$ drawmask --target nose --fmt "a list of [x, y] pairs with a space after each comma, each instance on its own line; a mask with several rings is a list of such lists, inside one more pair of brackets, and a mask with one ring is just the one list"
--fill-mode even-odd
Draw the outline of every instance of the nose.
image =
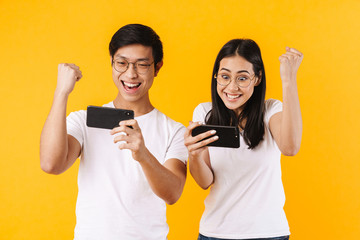
[[237, 84], [235, 79], [231, 79], [231, 80], [228, 86], [226, 87], [229, 88], [231, 90], [238, 90], [239, 88], [239, 86]]
[[135, 64], [133, 63], [129, 63], [128, 69], [123, 73], [125, 76], [131, 79], [132, 79], [137, 77], [137, 73], [135, 68]]

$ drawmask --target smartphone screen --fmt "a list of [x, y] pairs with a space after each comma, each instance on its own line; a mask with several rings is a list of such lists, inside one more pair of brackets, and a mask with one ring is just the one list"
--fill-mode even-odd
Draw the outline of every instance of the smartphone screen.
[[131, 110], [112, 108], [106, 107], [88, 106], [87, 109], [87, 118], [86, 122], [88, 127], [91, 127], [107, 129], [112, 129], [115, 127], [119, 126], [119, 122], [125, 120], [133, 119], [134, 117], [134, 112]]
[[[202, 133], [212, 130], [216, 130], [216, 134], [215, 135], [219, 137], [219, 139], [209, 144], [208, 145], [208, 146], [221, 147], [234, 148], [238, 148], [240, 147], [240, 143], [239, 132], [238, 128], [233, 126], [227, 126], [207, 125], [202, 125], [197, 127], [192, 130], [192, 136], [195, 136]], [[210, 136], [211, 137], [214, 135]], [[204, 140], [207, 138], [203, 139]]]

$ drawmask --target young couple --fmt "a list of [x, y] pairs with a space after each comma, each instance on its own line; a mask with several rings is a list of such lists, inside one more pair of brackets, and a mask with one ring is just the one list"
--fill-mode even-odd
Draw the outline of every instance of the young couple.
[[[131, 109], [136, 114], [134, 119], [120, 122], [118, 127], [111, 130], [86, 127], [86, 111], [76, 111], [65, 117], [68, 98], [75, 85], [82, 77], [79, 67], [74, 64], [59, 64], [57, 84], [51, 109], [41, 134], [40, 151], [41, 168], [47, 173], [59, 174], [67, 170], [80, 156], [80, 164], [78, 176], [78, 195], [76, 207], [76, 223], [74, 240], [104, 239], [111, 240], [120, 239], [165, 240], [169, 230], [166, 220], [166, 204], [174, 204], [182, 194], [187, 170], [186, 163], [189, 158], [189, 171], [201, 188], [206, 189], [211, 186], [211, 191], [205, 202], [205, 211], [201, 219], [199, 239], [288, 239], [289, 229], [283, 208], [285, 199], [281, 178], [280, 155], [295, 155], [299, 150], [302, 132], [302, 124], [296, 80], [296, 74], [303, 57], [300, 52], [292, 48], [286, 48], [286, 52], [280, 56], [280, 73], [283, 89], [283, 103], [277, 100], [265, 100], [266, 81], [264, 68], [259, 47], [254, 41], [247, 39], [234, 39], [225, 44], [216, 58], [212, 78], [212, 103], [201, 103], [194, 111], [193, 122], [186, 128], [157, 110], [150, 102], [149, 90], [163, 63], [163, 49], [159, 36], [149, 27], [138, 24], [130, 24], [119, 29], [113, 36], [109, 45], [112, 68], [112, 78], [119, 92], [113, 101], [103, 106], [112, 108]], [[219, 148], [205, 146], [218, 138], [212, 130], [192, 138], [191, 131], [201, 123], [215, 125], [238, 126], [241, 132], [239, 149]], [[199, 141], [210, 136], [207, 140]]]

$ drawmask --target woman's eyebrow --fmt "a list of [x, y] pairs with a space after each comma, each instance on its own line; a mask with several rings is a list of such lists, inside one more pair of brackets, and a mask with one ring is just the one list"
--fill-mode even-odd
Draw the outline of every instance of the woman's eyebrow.
[[249, 74], [251, 74], [246, 70], [241, 70], [236, 73], [241, 73], [245, 72]]
[[[249, 74], [251, 74], [246, 70], [240, 70], [235, 73], [241, 73], [245, 72]], [[229, 69], [225, 68], [221, 68], [220, 71], [223, 70], [228, 71], [226, 72], [231, 72]]]

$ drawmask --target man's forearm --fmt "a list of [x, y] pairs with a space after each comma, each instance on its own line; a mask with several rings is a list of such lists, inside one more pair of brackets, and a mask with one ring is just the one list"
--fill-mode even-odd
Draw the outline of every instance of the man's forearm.
[[155, 194], [164, 200], [168, 204], [174, 204], [178, 200], [182, 193], [185, 182], [186, 176], [186, 166], [181, 161], [174, 159], [169, 159], [165, 164], [165, 166], [161, 165], [155, 157], [148, 151], [148, 158], [141, 161], [139, 161], [151, 188]]
[[45, 123], [41, 134], [40, 145], [40, 157], [41, 167], [45, 172], [50, 173], [57, 174], [61, 169], [66, 159], [68, 148], [66, 125], [66, 107], [68, 98], [67, 94], [55, 93], [53, 103], [49, 114]]

